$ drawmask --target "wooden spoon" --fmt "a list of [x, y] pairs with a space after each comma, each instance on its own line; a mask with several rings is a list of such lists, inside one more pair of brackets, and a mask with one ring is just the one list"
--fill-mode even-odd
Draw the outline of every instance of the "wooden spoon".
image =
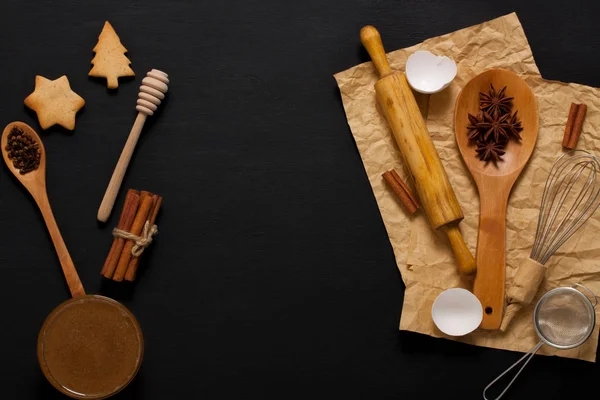
[[[538, 110], [534, 95], [526, 83], [518, 76], [512, 72], [500, 69], [491, 69], [473, 78], [462, 90], [457, 99], [455, 110], [455, 130], [457, 143], [465, 163], [476, 183], [480, 198], [480, 219], [476, 258], [478, 269], [473, 288], [473, 292], [481, 302], [484, 310], [483, 320], [480, 327], [484, 329], [499, 329], [503, 315], [505, 280], [506, 212], [508, 200], [512, 187], [532, 154], [538, 134]], [[475, 151], [475, 145], [467, 138], [468, 113], [475, 115], [479, 112], [479, 93], [488, 91], [491, 83], [498, 91], [506, 86], [507, 96], [514, 97], [512, 112], [517, 111], [524, 129], [521, 133], [522, 141], [509, 140], [503, 161], [486, 163], [480, 160]]]
[[[33, 197], [41, 212], [54, 245], [66, 279], [70, 292], [73, 297], [84, 296], [85, 292], [74, 265], [57, 225], [51, 209], [46, 190], [46, 156], [43, 144], [36, 132], [29, 126], [22, 122], [12, 122], [6, 126], [3, 132], [1, 140], [2, 154], [5, 162], [8, 168], [25, 187]], [[41, 155], [39, 167], [35, 170], [25, 174], [21, 174], [8, 157], [8, 153], [6, 149], [7, 145], [8, 136], [13, 127], [19, 128], [38, 143]]]
[[[64, 275], [73, 298], [62, 303], [53, 310], [44, 323], [38, 337], [38, 360], [43, 373], [51, 384], [63, 394], [76, 399], [104, 399], [113, 395], [126, 387], [137, 374], [143, 358], [143, 336], [137, 320], [123, 305], [109, 298], [98, 295], [86, 295], [71, 258], [57, 226], [48, 200], [46, 188], [46, 159], [45, 150], [39, 137], [31, 127], [21, 122], [12, 122], [4, 129], [1, 140], [3, 158], [9, 169], [31, 194], [39, 207], [49, 231], [61, 264]], [[40, 166], [35, 170], [22, 175], [8, 157], [6, 149], [9, 134], [15, 126], [37, 142], [40, 150]], [[86, 349], [86, 351], [73, 351], [74, 348]]]

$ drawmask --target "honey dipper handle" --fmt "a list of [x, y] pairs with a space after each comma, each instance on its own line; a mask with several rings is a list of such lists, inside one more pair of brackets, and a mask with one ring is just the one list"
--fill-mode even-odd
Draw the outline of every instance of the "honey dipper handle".
[[362, 28], [360, 32], [360, 39], [377, 69], [381, 78], [390, 75], [392, 71], [388, 63], [380, 35], [376, 28], [370, 25], [367, 25]]
[[126, 143], [123, 149], [108, 186], [98, 211], [97, 219], [102, 222], [106, 222], [111, 213], [113, 207], [126, 171], [132, 156], [140, 135], [147, 116], [144, 112], [139, 112], [130, 133]]
[[453, 224], [445, 225], [443, 228], [449, 239], [451, 247], [458, 265], [458, 270], [461, 275], [471, 275], [475, 273], [477, 269], [475, 260], [467, 246], [456, 222]]
[[85, 292], [75, 267], [55, 220], [45, 191], [43, 192], [39, 192], [34, 197], [42, 214], [56, 251], [68, 286], [71, 293], [72, 297], [84, 296]]
[[131, 130], [127, 141], [116, 166], [98, 211], [97, 219], [102, 222], [106, 222], [112, 210], [123, 179], [147, 116], [153, 115], [164, 98], [168, 90], [168, 86], [170, 82], [166, 73], [156, 69], [151, 69], [141, 83], [136, 108], [139, 113]]

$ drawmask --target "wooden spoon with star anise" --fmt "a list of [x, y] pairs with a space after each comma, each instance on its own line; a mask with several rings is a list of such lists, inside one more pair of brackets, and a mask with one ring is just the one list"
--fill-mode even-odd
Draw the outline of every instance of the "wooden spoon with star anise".
[[[476, 259], [478, 271], [474, 281], [473, 292], [481, 301], [484, 311], [483, 319], [480, 327], [486, 329], [499, 329], [503, 315], [506, 259], [506, 212], [509, 195], [514, 184], [532, 154], [537, 138], [539, 121], [536, 100], [528, 85], [518, 76], [512, 72], [500, 69], [491, 69], [477, 76], [467, 83], [458, 96], [455, 109], [455, 131], [457, 143], [464, 161], [473, 177], [478, 189], [480, 200], [480, 217]], [[492, 114], [482, 119], [495, 129], [485, 131], [489, 137], [485, 140], [477, 141], [469, 138], [475, 134], [467, 128], [473, 121], [473, 116], [480, 118], [482, 100], [485, 111]], [[502, 127], [510, 126], [510, 117], [501, 120], [492, 115], [500, 111], [507, 112], [507, 106], [512, 113], [518, 112], [518, 118], [521, 123], [516, 136], [503, 138]]]

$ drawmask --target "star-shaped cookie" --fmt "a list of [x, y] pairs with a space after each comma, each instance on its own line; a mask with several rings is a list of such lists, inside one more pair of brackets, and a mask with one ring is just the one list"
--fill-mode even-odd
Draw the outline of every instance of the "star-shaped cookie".
[[57, 124], [69, 130], [74, 130], [76, 113], [83, 107], [85, 103], [84, 99], [71, 90], [67, 77], [64, 75], [55, 80], [50, 80], [38, 75], [35, 82], [35, 91], [24, 100], [25, 105], [36, 112], [40, 125], [44, 130], [56, 124]]

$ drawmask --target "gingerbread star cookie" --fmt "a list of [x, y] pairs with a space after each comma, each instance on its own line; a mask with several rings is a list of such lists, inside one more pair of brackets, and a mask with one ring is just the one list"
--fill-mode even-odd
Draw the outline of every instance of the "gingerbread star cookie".
[[36, 112], [40, 125], [44, 130], [56, 124], [57, 124], [69, 130], [74, 130], [76, 113], [83, 107], [85, 103], [84, 99], [71, 90], [67, 77], [64, 75], [55, 80], [50, 80], [38, 75], [35, 82], [35, 91], [24, 100], [25, 105]]
[[136, 75], [130, 67], [131, 62], [125, 55], [127, 49], [122, 45], [118, 36], [110, 23], [107, 20], [100, 34], [96, 46], [92, 49], [96, 54], [92, 60], [93, 68], [89, 71], [89, 76], [94, 77], [103, 77], [107, 79], [107, 88], [114, 89], [118, 87], [118, 77], [131, 77]]

